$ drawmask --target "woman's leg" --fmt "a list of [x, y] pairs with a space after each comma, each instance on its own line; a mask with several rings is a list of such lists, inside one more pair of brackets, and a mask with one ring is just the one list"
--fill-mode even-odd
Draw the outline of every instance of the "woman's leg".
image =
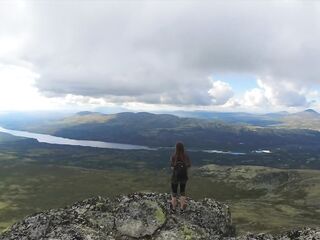
[[171, 183], [172, 195], [172, 201], [171, 199], [172, 208], [175, 209], [177, 204], [177, 194], [178, 184], [174, 183]]
[[185, 209], [186, 205], [186, 198], [185, 193], [186, 183], [180, 183], [180, 207], [181, 209]]

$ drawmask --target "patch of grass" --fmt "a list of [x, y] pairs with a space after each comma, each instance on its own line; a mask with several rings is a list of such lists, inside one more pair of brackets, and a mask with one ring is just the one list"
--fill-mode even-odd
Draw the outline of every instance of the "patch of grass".
[[310, 226], [317, 226], [320, 220], [320, 216], [305, 216], [306, 213], [310, 213], [310, 209], [301, 209], [298, 207], [287, 205], [278, 205], [274, 202], [262, 201], [239, 201], [235, 202], [231, 201], [233, 202], [228, 202], [232, 213], [233, 220], [237, 227], [237, 229], [241, 234], [248, 231], [253, 232], [278, 232], [289, 229], [297, 227]]
[[0, 211], [3, 209], [8, 208], [9, 204], [6, 202], [0, 202]]

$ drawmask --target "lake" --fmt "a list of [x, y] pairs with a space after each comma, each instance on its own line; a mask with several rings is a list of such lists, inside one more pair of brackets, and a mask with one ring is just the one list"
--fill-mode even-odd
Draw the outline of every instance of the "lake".
[[[81, 146], [88, 147], [106, 148], [110, 149], [133, 150], [154, 150], [163, 149], [167, 147], [152, 148], [147, 146], [140, 145], [126, 144], [110, 142], [95, 141], [89, 140], [79, 140], [60, 137], [44, 134], [34, 133], [25, 131], [13, 130], [0, 127], [0, 132], [7, 133], [15, 136], [28, 138], [35, 139], [39, 142], [43, 143], [63, 145]], [[189, 151], [201, 151], [209, 153], [227, 154], [234, 155], [244, 155], [247, 153], [241, 152], [226, 151], [214, 150], [192, 149]], [[256, 153], [264, 153], [269, 150], [263, 150], [261, 151], [256, 151]]]
[[2, 132], [10, 134], [15, 136], [28, 138], [35, 139], [39, 142], [44, 143], [53, 144], [64, 145], [83, 146], [87, 147], [108, 148], [112, 149], [133, 150], [154, 150], [156, 149], [152, 148], [146, 146], [127, 144], [116, 143], [110, 142], [95, 141], [87, 140], [78, 140], [59, 137], [54, 136], [45, 134], [33, 133], [31, 132], [14, 130], [6, 129], [2, 127], [0, 127], [0, 132]]

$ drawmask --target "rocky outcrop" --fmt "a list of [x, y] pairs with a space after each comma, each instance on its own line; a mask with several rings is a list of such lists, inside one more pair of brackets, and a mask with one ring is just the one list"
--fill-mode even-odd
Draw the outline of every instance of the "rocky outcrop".
[[248, 235], [236, 238], [235, 240], [320, 240], [320, 228], [316, 229], [304, 228], [305, 229], [296, 230], [292, 230], [278, 235], [264, 234], [248, 234]]
[[169, 195], [165, 194], [145, 193], [136, 193], [126, 196], [122, 196], [112, 200], [99, 197], [85, 200], [63, 209], [51, 210], [33, 215], [14, 225], [0, 237], [1, 240], [17, 239], [22, 240], [32, 239], [71, 240], [88, 240], [103, 239], [107, 240], [118, 239], [152, 239], [159, 240], [210, 239], [214, 240], [234, 236], [235, 231], [231, 223], [231, 216], [227, 206], [210, 199], [204, 199], [203, 201], [197, 202], [190, 199], [188, 202], [188, 209], [181, 213], [169, 214], [168, 203]]
[[166, 194], [144, 193], [135, 193], [127, 196], [121, 196], [115, 199], [107, 199], [99, 197], [88, 199], [74, 204], [66, 208], [46, 211], [28, 217], [13, 226], [0, 236], [0, 240], [46, 240], [123, 240], [138, 239], [161, 240], [191, 240], [195, 239], [214, 240], [320, 240], [320, 229], [311, 229], [307, 228], [300, 230], [294, 230], [279, 235], [261, 234], [249, 234], [237, 237], [235, 235], [235, 229], [231, 222], [231, 215], [227, 206], [211, 199], [205, 199], [201, 201], [195, 201], [189, 198], [188, 207], [184, 212], [178, 212], [174, 214], [169, 214], [168, 201], [170, 196]]

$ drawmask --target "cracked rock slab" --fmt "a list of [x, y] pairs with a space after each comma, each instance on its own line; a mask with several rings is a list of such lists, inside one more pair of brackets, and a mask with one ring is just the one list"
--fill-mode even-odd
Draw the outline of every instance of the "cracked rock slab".
[[165, 214], [160, 206], [156, 202], [149, 200], [142, 200], [137, 202], [135, 201], [127, 202], [123, 204], [120, 204], [121, 206], [116, 215], [117, 215], [116, 223], [115, 223], [117, 231], [122, 235], [137, 238], [141, 237], [150, 236], [154, 234], [156, 230], [162, 227], [165, 222]]

